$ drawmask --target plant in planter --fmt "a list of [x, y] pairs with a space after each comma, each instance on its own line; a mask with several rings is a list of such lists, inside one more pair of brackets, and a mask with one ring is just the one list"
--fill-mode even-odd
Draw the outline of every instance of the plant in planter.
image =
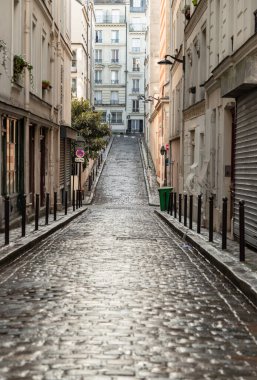
[[50, 81], [46, 80], [42, 80], [42, 88], [43, 90], [47, 90], [51, 89], [51, 86]]
[[25, 68], [27, 68], [29, 72], [30, 76], [30, 81], [33, 86], [33, 77], [32, 72], [33, 66], [26, 61], [24, 59], [22, 56], [15, 55], [13, 59], [13, 75], [12, 80], [13, 82], [17, 82], [19, 81], [21, 76], [24, 72]]
[[197, 6], [198, 2], [198, 0], [192, 0], [193, 5], [196, 6]]
[[182, 13], [186, 14], [185, 15], [185, 17], [188, 21], [190, 18], [190, 5], [185, 5], [183, 9], [182, 8]]

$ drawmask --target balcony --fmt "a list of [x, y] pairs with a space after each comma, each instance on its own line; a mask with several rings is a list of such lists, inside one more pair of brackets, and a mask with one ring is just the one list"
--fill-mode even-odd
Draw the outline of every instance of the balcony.
[[111, 39], [111, 43], [119, 43], [119, 39]]
[[94, 104], [97, 105], [102, 105], [103, 103], [101, 99], [98, 99], [94, 101]]
[[124, 121], [122, 120], [114, 120], [116, 121], [111, 121], [111, 124], [124, 124]]
[[119, 63], [119, 59], [117, 58], [113, 58], [112, 60], [111, 58], [111, 63]]
[[126, 17], [125, 19], [125, 15], [115, 16], [108, 15], [107, 17], [106, 15], [102, 17], [98, 17], [96, 20], [96, 24], [118, 24], [125, 23]]
[[139, 112], [139, 108], [133, 108], [132, 111], [134, 113], [138, 113]]
[[103, 4], [107, 5], [116, 4], [124, 4], [127, 2], [124, 0], [94, 0], [94, 4], [100, 5]]
[[117, 99], [111, 99], [110, 102], [111, 105], [118, 105], [119, 104], [119, 100]]
[[95, 79], [95, 84], [102, 84], [102, 79]]
[[132, 47], [132, 53], [140, 53], [140, 47]]
[[139, 93], [140, 89], [139, 91], [139, 88], [132, 88], [132, 93]]
[[144, 24], [129, 24], [129, 31], [132, 32], [145, 32], [146, 30], [146, 25]]
[[140, 70], [140, 67], [136, 66], [133, 66], [132, 71], [137, 72], [141, 71]]
[[103, 42], [102, 38], [96, 38], [95, 41], [95, 43], [102, 43]]
[[98, 64], [102, 64], [102, 59], [97, 59], [99, 58], [95, 59], [95, 63]]
[[119, 80], [117, 79], [112, 79], [111, 82], [111, 84], [119, 84]]
[[146, 9], [145, 6], [141, 7], [135, 7], [131, 6], [130, 8], [130, 12], [133, 13], [145, 13]]
[[71, 72], [77, 72], [77, 60], [72, 60]]

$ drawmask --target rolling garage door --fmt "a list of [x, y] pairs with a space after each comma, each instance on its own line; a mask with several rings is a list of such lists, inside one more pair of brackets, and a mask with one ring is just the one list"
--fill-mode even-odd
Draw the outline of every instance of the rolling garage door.
[[235, 193], [234, 216], [234, 232], [237, 237], [239, 233], [239, 200], [245, 200], [245, 224], [246, 242], [257, 249], [257, 90], [252, 91], [252, 92], [238, 98], [237, 101], [237, 116], [235, 142]]

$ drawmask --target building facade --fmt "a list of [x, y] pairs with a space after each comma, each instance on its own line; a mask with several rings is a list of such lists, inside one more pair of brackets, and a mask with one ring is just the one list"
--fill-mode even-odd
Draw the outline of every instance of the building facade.
[[52, 202], [54, 193], [58, 192], [58, 202], [61, 204], [64, 191], [70, 190], [70, 141], [76, 136], [70, 126], [70, 68], [71, 60], [70, 37], [70, 0], [60, 1], [15, 1], [1, 2], [2, 11], [0, 17], [0, 33], [1, 37], [0, 46], [1, 63], [0, 70], [0, 112], [1, 116], [0, 133], [1, 166], [0, 187], [0, 208], [1, 212], [0, 223], [3, 223], [4, 197], [10, 196], [10, 218], [14, 221], [21, 211], [21, 203], [22, 195], [26, 194], [27, 213], [31, 213], [35, 200], [35, 194], [40, 194], [40, 204], [43, 208], [45, 201], [45, 194], [49, 192]]
[[114, 1], [95, 0], [96, 27], [95, 28], [95, 53], [94, 102], [96, 109], [103, 112], [103, 120], [109, 124], [113, 133], [118, 132], [118, 133], [143, 132], [144, 114], [144, 107], [139, 101], [139, 96], [144, 93], [144, 77], [143, 64], [145, 53], [145, 0], [118, 0]]

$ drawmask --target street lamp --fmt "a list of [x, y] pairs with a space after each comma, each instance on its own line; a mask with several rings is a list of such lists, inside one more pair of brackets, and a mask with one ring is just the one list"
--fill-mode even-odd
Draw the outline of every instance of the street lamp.
[[161, 98], [159, 97], [157, 98], [153, 96], [148, 96], [148, 98], [144, 98], [146, 97], [144, 95], [140, 95], [139, 97], [138, 95], [138, 100], [141, 100], [146, 103], [147, 102], [152, 102], [154, 100], [158, 101], [165, 100], [169, 100], [169, 96], [161, 97]]
[[164, 155], [164, 186], [167, 186], [167, 174], [166, 159], [167, 150], [165, 148], [163, 144], [160, 150], [160, 153], [163, 157]]
[[165, 55], [163, 59], [158, 62], [158, 64], [163, 65], [173, 65], [174, 62], [171, 61], [166, 58], [169, 57], [175, 61], [183, 64], [183, 71], [185, 71], [185, 58], [183, 55], [183, 59], [179, 59], [173, 56], [169, 55]]

